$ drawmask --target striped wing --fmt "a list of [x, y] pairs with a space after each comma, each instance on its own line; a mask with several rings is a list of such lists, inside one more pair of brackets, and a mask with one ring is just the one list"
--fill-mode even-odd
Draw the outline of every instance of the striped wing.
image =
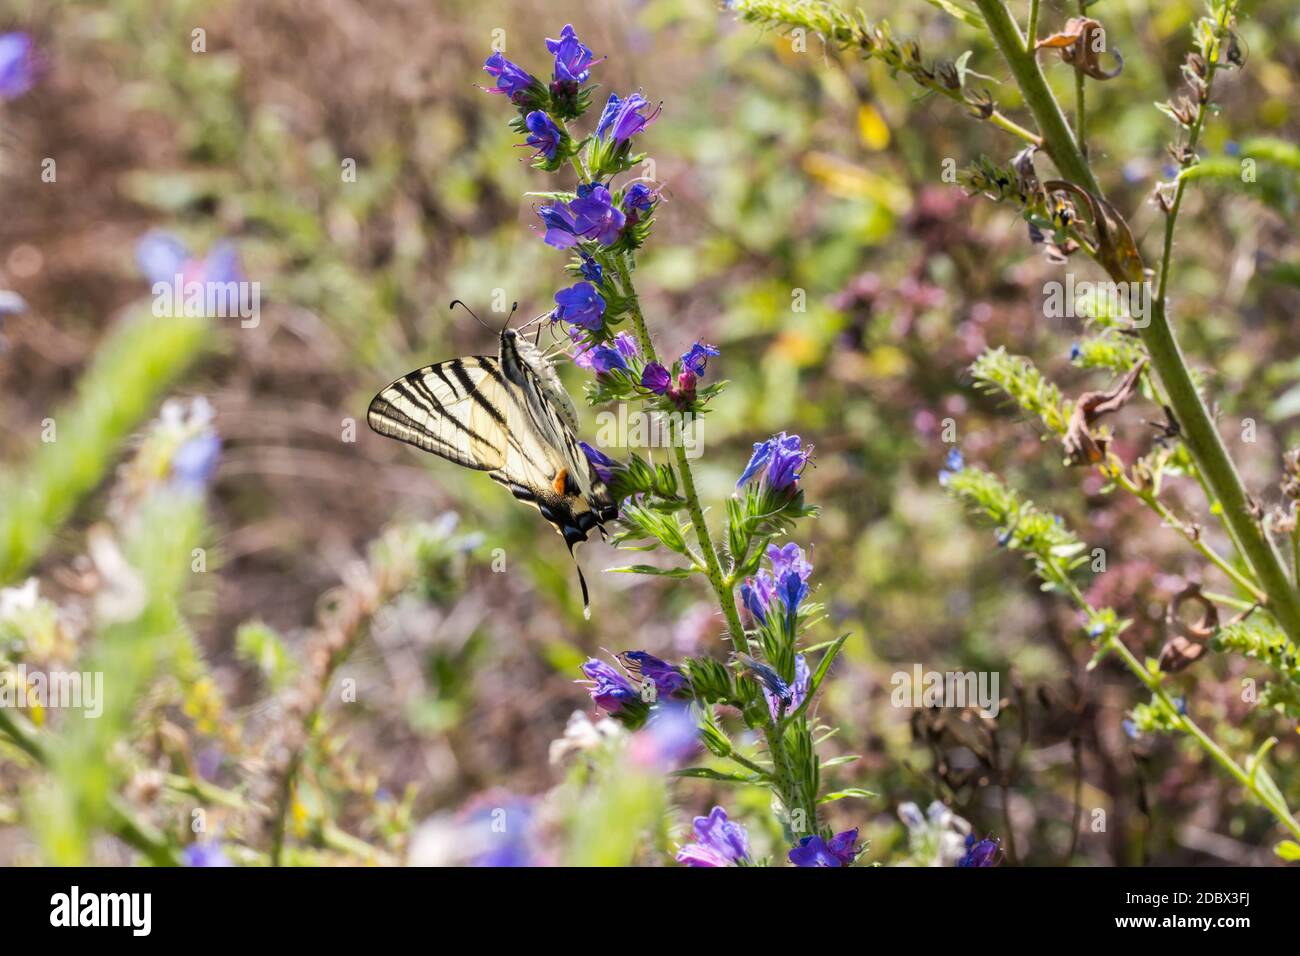
[[508, 413], [512, 403], [507, 382], [501, 374], [497, 359], [489, 356], [472, 356], [436, 364], [412, 371], [383, 389], [371, 402], [367, 418], [372, 429], [382, 435], [400, 440], [469, 468], [491, 472], [506, 464], [510, 437]]

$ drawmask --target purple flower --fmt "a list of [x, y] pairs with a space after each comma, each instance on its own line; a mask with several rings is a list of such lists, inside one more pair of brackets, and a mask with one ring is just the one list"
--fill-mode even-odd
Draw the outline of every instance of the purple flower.
[[746, 579], [741, 585], [742, 602], [757, 623], [761, 625], [766, 623], [768, 613], [775, 598], [775, 586], [771, 575], [765, 568], [752, 577]]
[[582, 666], [583, 672], [593, 685], [588, 690], [593, 701], [601, 708], [613, 714], [617, 714], [632, 705], [642, 703], [638, 691], [626, 678], [610, 665], [591, 657]]
[[525, 124], [530, 133], [526, 139], [526, 144], [537, 149], [535, 156], [543, 156], [549, 161], [554, 159], [559, 148], [562, 135], [559, 129], [545, 112], [538, 110], [534, 110], [525, 116]]
[[627, 331], [622, 331], [617, 333], [614, 339], [614, 345], [620, 353], [625, 359], [640, 358], [640, 351], [639, 346], [634, 335]]
[[788, 710], [792, 702], [793, 694], [791, 687], [774, 668], [746, 654], [738, 654], [737, 658], [750, 677], [758, 682], [770, 704], [773, 697]]
[[631, 94], [625, 99], [620, 99], [615, 93], [611, 93], [596, 129], [597, 140], [605, 141], [607, 136], [616, 144], [621, 144], [641, 132], [657, 118], [662, 107], [657, 108], [645, 117], [639, 112], [650, 104], [640, 93]]
[[565, 249], [574, 246], [579, 240], [577, 225], [574, 215], [564, 203], [541, 206], [537, 211], [547, 229], [543, 237], [544, 242], [556, 248]]
[[595, 374], [600, 375], [608, 374], [614, 371], [630, 371], [622, 353], [615, 346], [600, 344], [593, 347], [584, 353], [584, 357], [588, 359], [588, 366]]
[[612, 469], [617, 463], [594, 447], [585, 442], [580, 441], [579, 444], [587, 457], [593, 470], [601, 482], [608, 484], [612, 478]]
[[577, 189], [578, 197], [568, 204], [575, 224], [574, 232], [582, 238], [595, 240], [606, 247], [617, 241], [626, 221], [624, 213], [612, 205], [612, 198], [607, 188], [599, 183], [581, 184]]
[[239, 282], [244, 279], [236, 249], [229, 242], [218, 242], [213, 245], [206, 258], [200, 260], [193, 256], [187, 246], [177, 236], [162, 230], [151, 230], [138, 241], [136, 248], [136, 260], [141, 272], [151, 284], [164, 283], [171, 284], [179, 274], [184, 282], [217, 283]]
[[591, 330], [599, 329], [605, 309], [605, 301], [590, 282], [583, 281], [556, 293], [555, 298], [557, 306], [553, 313], [553, 318]]
[[753, 455], [736, 485], [738, 489], [763, 472], [763, 483], [772, 491], [782, 491], [795, 486], [803, 468], [811, 456], [811, 447], [804, 449], [798, 436], [789, 436], [784, 432], [763, 442], [754, 444]]
[[809, 591], [807, 582], [813, 568], [797, 544], [790, 543], [781, 548], [770, 544], [766, 553], [772, 565], [775, 582], [775, 594], [780, 599], [792, 621], [798, 607]]
[[996, 840], [986, 838], [977, 842], [973, 833], [966, 836], [966, 852], [956, 864], [957, 867], [993, 867], [1000, 861], [1001, 847]]
[[697, 724], [688, 705], [677, 703], [657, 708], [644, 729], [633, 737], [629, 752], [632, 762], [642, 767], [651, 768], [664, 772], [673, 770], [695, 754], [701, 747]]
[[799, 707], [807, 696], [810, 683], [810, 672], [804, 655], [800, 654], [795, 657], [795, 678], [793, 684], [787, 685], [781, 682], [787, 692], [785, 698], [764, 684], [762, 689], [769, 708], [769, 712], [774, 721], [780, 719], [784, 702], [785, 713], [790, 713]]
[[589, 67], [601, 61], [593, 59], [593, 52], [580, 42], [572, 25], [565, 25], [558, 40], [546, 39], [547, 50], [554, 55], [554, 81], [561, 82], [585, 83], [589, 77]]
[[683, 371], [678, 374], [676, 385], [669, 392], [669, 397], [681, 407], [688, 405], [695, 400], [697, 379], [696, 374], [688, 369]]
[[743, 825], [729, 821], [726, 812], [720, 807], [714, 807], [708, 817], [696, 817], [693, 822], [695, 842], [682, 847], [675, 856], [678, 862], [691, 867], [724, 867], [750, 862], [748, 835]]
[[496, 85], [484, 91], [491, 93], [504, 94], [516, 103], [536, 82], [532, 76], [498, 52], [494, 52], [486, 60], [483, 69], [496, 80]]
[[835, 835], [828, 844], [820, 835], [804, 837], [797, 846], [789, 851], [788, 858], [796, 867], [843, 867], [852, 865], [860, 851], [856, 846], [858, 830], [855, 828]]
[[626, 651], [618, 655], [619, 660], [629, 672], [644, 681], [649, 681], [655, 686], [656, 700], [685, 693], [689, 695], [690, 688], [689, 681], [679, 667], [643, 651]]
[[220, 459], [221, 441], [215, 432], [208, 430], [194, 436], [182, 443], [173, 454], [171, 462], [171, 475], [177, 486], [185, 490], [194, 491], [201, 491], [208, 485]]
[[964, 458], [959, 449], [954, 446], [947, 452], [943, 469], [940, 470], [938, 477], [939, 484], [943, 487], [947, 485], [953, 473], [962, 470], [965, 466]]
[[596, 260], [589, 256], [583, 255], [582, 262], [580, 268], [580, 274], [585, 278], [597, 285], [603, 284], [603, 268]]
[[183, 852], [184, 865], [191, 867], [213, 867], [217, 868], [232, 867], [231, 863], [224, 853], [219, 843], [194, 843], [187, 846]]
[[36, 68], [36, 61], [32, 39], [28, 34], [21, 32], [0, 33], [0, 100], [9, 100], [17, 98], [31, 89], [35, 82]]
[[649, 212], [653, 207], [658, 198], [657, 192], [645, 184], [638, 182], [629, 187], [624, 193], [622, 200], [622, 207], [629, 216], [639, 215]]
[[681, 355], [682, 366], [698, 377], [703, 377], [708, 357], [720, 355], [720, 350], [713, 346], [697, 341], [686, 354]]
[[663, 395], [668, 391], [672, 383], [671, 373], [661, 364], [657, 362], [652, 362], [647, 364], [643, 370], [641, 381], [641, 385], [656, 394]]

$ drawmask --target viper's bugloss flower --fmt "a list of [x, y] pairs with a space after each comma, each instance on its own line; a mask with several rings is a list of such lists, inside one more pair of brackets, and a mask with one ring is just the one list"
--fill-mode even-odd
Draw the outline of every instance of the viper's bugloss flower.
[[638, 93], [634, 93], [622, 100], [616, 93], [611, 93], [597, 126], [595, 134], [598, 140], [620, 144], [643, 131], [658, 117], [662, 107], [658, 107], [648, 115], [642, 115], [640, 111], [650, 105], [645, 97]]
[[637, 218], [652, 210], [659, 197], [655, 190], [643, 183], [633, 183], [624, 193], [621, 206], [630, 219]]
[[582, 238], [595, 240], [606, 247], [617, 241], [626, 220], [622, 211], [613, 206], [611, 195], [607, 187], [599, 183], [579, 184], [576, 198], [568, 204], [575, 223], [575, 233]]
[[634, 765], [662, 772], [668, 772], [675, 769], [698, 752], [701, 747], [697, 723], [688, 705], [677, 703], [655, 708], [644, 729], [634, 735], [629, 747], [629, 755]]
[[236, 249], [228, 242], [216, 242], [204, 258], [200, 259], [192, 255], [186, 244], [173, 234], [162, 230], [151, 230], [138, 241], [136, 248], [137, 265], [150, 284], [173, 283], [179, 274], [184, 283], [227, 283], [244, 281]]
[[[758, 683], [775, 717], [783, 708], [786, 713], [792, 709], [795, 691], [774, 668], [743, 653], [737, 654], [737, 658], [748, 675]], [[771, 708], [774, 700], [777, 708]]]
[[583, 673], [594, 685], [588, 689], [592, 699], [600, 708], [612, 713], [617, 713], [634, 701], [640, 702], [639, 693], [630, 681], [609, 664], [591, 657], [582, 666]]
[[675, 386], [669, 390], [668, 394], [681, 408], [695, 401], [696, 394], [697, 376], [691, 370], [683, 370], [678, 374]]
[[612, 478], [612, 469], [617, 463], [594, 447], [585, 442], [579, 441], [580, 445], [601, 482], [608, 484]]
[[0, 100], [9, 100], [14, 99], [28, 92], [36, 82], [36, 60], [33, 41], [28, 34], [18, 31], [0, 34]]
[[583, 255], [582, 262], [580, 268], [580, 274], [594, 284], [599, 285], [603, 283], [603, 268], [593, 257]]
[[773, 721], [780, 720], [784, 704], [784, 712], [788, 714], [798, 708], [807, 696], [810, 683], [810, 671], [804, 655], [800, 654], [795, 657], [795, 677], [793, 683], [786, 685], [787, 696], [783, 698], [774, 690], [769, 689], [765, 683], [762, 688]]
[[564, 203], [557, 203], [541, 206], [537, 211], [547, 229], [543, 236], [543, 241], [556, 248], [566, 249], [576, 245], [579, 240], [577, 225], [574, 215]]
[[854, 828], [837, 834], [828, 842], [819, 835], [804, 837], [788, 854], [789, 861], [797, 867], [842, 867], [851, 866], [861, 850], [856, 846], [858, 829]]
[[494, 52], [486, 60], [483, 69], [495, 79], [497, 85], [485, 89], [486, 92], [505, 95], [517, 104], [524, 98], [537, 81], [528, 73], [499, 52]]
[[946, 487], [953, 474], [961, 470], [965, 467], [964, 457], [958, 448], [954, 447], [947, 452], [943, 468], [938, 472], [938, 479], [940, 486]]
[[201, 491], [209, 484], [219, 462], [221, 451], [221, 441], [214, 430], [205, 430], [187, 440], [177, 448], [171, 460], [171, 473], [174, 483], [183, 490], [192, 491]]
[[738, 490], [759, 475], [767, 488], [774, 491], [781, 491], [795, 487], [804, 467], [811, 457], [812, 447], [803, 448], [799, 436], [791, 436], [783, 432], [763, 442], [754, 444], [752, 457], [736, 484]]
[[662, 395], [667, 393], [672, 383], [672, 376], [668, 369], [658, 362], [652, 362], [647, 364], [643, 370], [641, 381], [641, 385], [656, 394]]
[[999, 862], [1001, 854], [1001, 847], [996, 840], [986, 838], [979, 841], [975, 840], [974, 834], [967, 834], [965, 844], [966, 849], [964, 855], [956, 863], [956, 867], [993, 867]]
[[582, 281], [555, 294], [556, 309], [551, 313], [554, 319], [576, 325], [589, 330], [600, 329], [605, 309], [605, 300], [590, 282]]
[[711, 345], [698, 341], [692, 345], [690, 350], [681, 356], [682, 367], [692, 372], [695, 376], [700, 377], [704, 375], [709, 357], [720, 355], [720, 350]]
[[534, 110], [526, 115], [524, 122], [529, 134], [526, 139], [527, 145], [536, 148], [535, 157], [543, 156], [549, 161], [554, 160], [562, 139], [560, 130], [546, 113], [540, 110]]
[[588, 360], [588, 366], [596, 375], [603, 375], [615, 371], [630, 371], [624, 356], [616, 347], [606, 344], [599, 344], [586, 351], [583, 356]]
[[585, 83], [589, 77], [589, 67], [602, 61], [595, 59], [592, 51], [579, 40], [572, 25], [566, 24], [562, 30], [559, 39], [546, 39], [547, 50], [554, 56], [554, 64], [553, 79], [558, 82]]
[[715, 807], [707, 817], [696, 817], [693, 824], [695, 841], [680, 848], [676, 856], [678, 862], [691, 867], [726, 867], [750, 862], [748, 834], [744, 826], [729, 820], [723, 807]]
[[650, 681], [655, 687], [655, 700], [689, 693], [690, 687], [687, 677], [680, 668], [644, 651], [626, 651], [617, 656], [629, 672], [637, 676], [643, 681]]
[[767, 615], [775, 599], [775, 591], [774, 582], [769, 572], [761, 570], [755, 576], [745, 579], [740, 588], [743, 605], [759, 625], [766, 623]]
[[182, 854], [184, 865], [191, 867], [220, 868], [232, 866], [219, 843], [209, 842], [191, 844], [185, 848]]

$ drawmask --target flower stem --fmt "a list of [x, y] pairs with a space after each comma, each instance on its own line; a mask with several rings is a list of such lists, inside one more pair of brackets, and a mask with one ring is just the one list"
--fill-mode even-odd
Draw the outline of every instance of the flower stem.
[[[1290, 583], [1280, 555], [1263, 531], [1235, 466], [1194, 383], [1167, 316], [1165, 296], [1174, 225], [1181, 193], [1181, 182], [1166, 227], [1160, 290], [1152, 306], [1149, 324], [1138, 330], [1170, 402], [1188, 449], [1221, 508], [1222, 514], [1243, 555], [1268, 596], [1266, 607], [1292, 641], [1300, 641], [1300, 596]], [[1034, 57], [1002, 0], [974, 0], [1040, 128], [1044, 148], [1064, 178], [1087, 190], [1100, 200], [1103, 193]], [[1111, 272], [1115, 281], [1130, 282], [1133, 276]], [[1199, 136], [1204, 107], [1193, 130]]]
[[[749, 653], [749, 646], [736, 605], [732, 586], [723, 569], [703, 512], [684, 442], [679, 440], [675, 423], [672, 427], [672, 442], [679, 475], [692, 524], [696, 534], [707, 577], [718, 599], [735, 649]], [[647, 361], [659, 361], [650, 335], [631, 276], [633, 265], [630, 254], [626, 253], [618, 259], [620, 284], [628, 300], [629, 310], [640, 349]]]

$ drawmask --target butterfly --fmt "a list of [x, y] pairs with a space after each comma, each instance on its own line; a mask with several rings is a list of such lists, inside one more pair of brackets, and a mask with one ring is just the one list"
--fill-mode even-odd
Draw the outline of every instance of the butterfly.
[[509, 327], [500, 330], [498, 356], [468, 356], [416, 369], [383, 388], [370, 403], [367, 420], [374, 432], [421, 448], [468, 468], [484, 471], [521, 501], [536, 507], [562, 536], [576, 565], [583, 598], [584, 616], [590, 617], [588, 588], [573, 549], [595, 529], [604, 537], [604, 523], [616, 519], [618, 512], [608, 488], [575, 437], [578, 425], [575, 408], [548, 358], [532, 343]]

